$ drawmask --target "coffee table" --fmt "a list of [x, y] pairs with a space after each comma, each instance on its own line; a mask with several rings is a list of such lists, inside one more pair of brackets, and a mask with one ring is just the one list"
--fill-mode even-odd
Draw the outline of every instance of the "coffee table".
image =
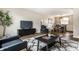
[[[56, 42], [56, 38], [59, 38], [60, 46], [61, 44], [61, 39], [58, 35], [52, 36], [49, 38], [48, 38], [47, 34], [37, 33], [39, 34], [34, 34], [21, 37], [20, 39], [24, 41], [27, 41], [27, 47], [28, 45], [29, 41], [33, 38], [35, 38], [33, 39], [38, 41], [37, 44], [37, 52], [39, 49], [40, 41], [44, 43], [46, 43], [46, 50], [50, 50], [48, 48], [50, 47], [48, 45], [52, 44], [50, 43], [55, 43]], [[27, 49], [28, 49], [29, 48], [27, 48]]]
[[56, 38], [57, 40], [58, 36], [52, 36], [48, 37], [48, 35], [44, 35], [46, 36], [42, 36], [35, 39], [38, 40], [37, 47], [37, 51], [41, 50], [39, 49], [40, 41], [46, 44], [46, 51], [50, 50], [49, 49], [49, 45], [56, 42]]

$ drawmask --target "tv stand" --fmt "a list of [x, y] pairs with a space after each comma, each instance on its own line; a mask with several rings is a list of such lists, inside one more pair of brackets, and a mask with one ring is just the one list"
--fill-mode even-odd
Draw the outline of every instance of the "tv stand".
[[20, 37], [23, 36], [32, 34], [36, 33], [36, 29], [34, 28], [30, 29], [20, 29], [18, 30], [18, 34]]

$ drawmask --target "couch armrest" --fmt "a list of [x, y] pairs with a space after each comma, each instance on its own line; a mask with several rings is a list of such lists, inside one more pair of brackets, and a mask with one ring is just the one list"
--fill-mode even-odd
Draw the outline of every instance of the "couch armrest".
[[0, 44], [1, 44], [12, 41], [20, 38], [18, 36], [14, 36], [14, 37], [7, 38], [2, 40], [0, 40]]

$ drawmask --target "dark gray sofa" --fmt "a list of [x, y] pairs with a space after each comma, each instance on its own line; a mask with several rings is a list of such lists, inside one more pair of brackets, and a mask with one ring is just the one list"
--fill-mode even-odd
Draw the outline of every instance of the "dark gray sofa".
[[20, 40], [18, 36], [13, 36], [15, 37], [11, 37], [6, 39], [0, 40], [0, 51], [17, 51], [21, 50], [25, 48], [27, 49], [27, 41], [22, 41], [21, 38]]

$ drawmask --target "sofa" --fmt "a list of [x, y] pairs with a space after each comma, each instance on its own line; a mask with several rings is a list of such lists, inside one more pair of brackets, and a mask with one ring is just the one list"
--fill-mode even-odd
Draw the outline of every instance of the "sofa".
[[21, 38], [20, 40], [18, 36], [14, 36], [12, 37], [0, 40], [0, 51], [17, 51], [21, 50], [25, 48], [27, 49], [27, 42], [26, 41], [22, 41]]

